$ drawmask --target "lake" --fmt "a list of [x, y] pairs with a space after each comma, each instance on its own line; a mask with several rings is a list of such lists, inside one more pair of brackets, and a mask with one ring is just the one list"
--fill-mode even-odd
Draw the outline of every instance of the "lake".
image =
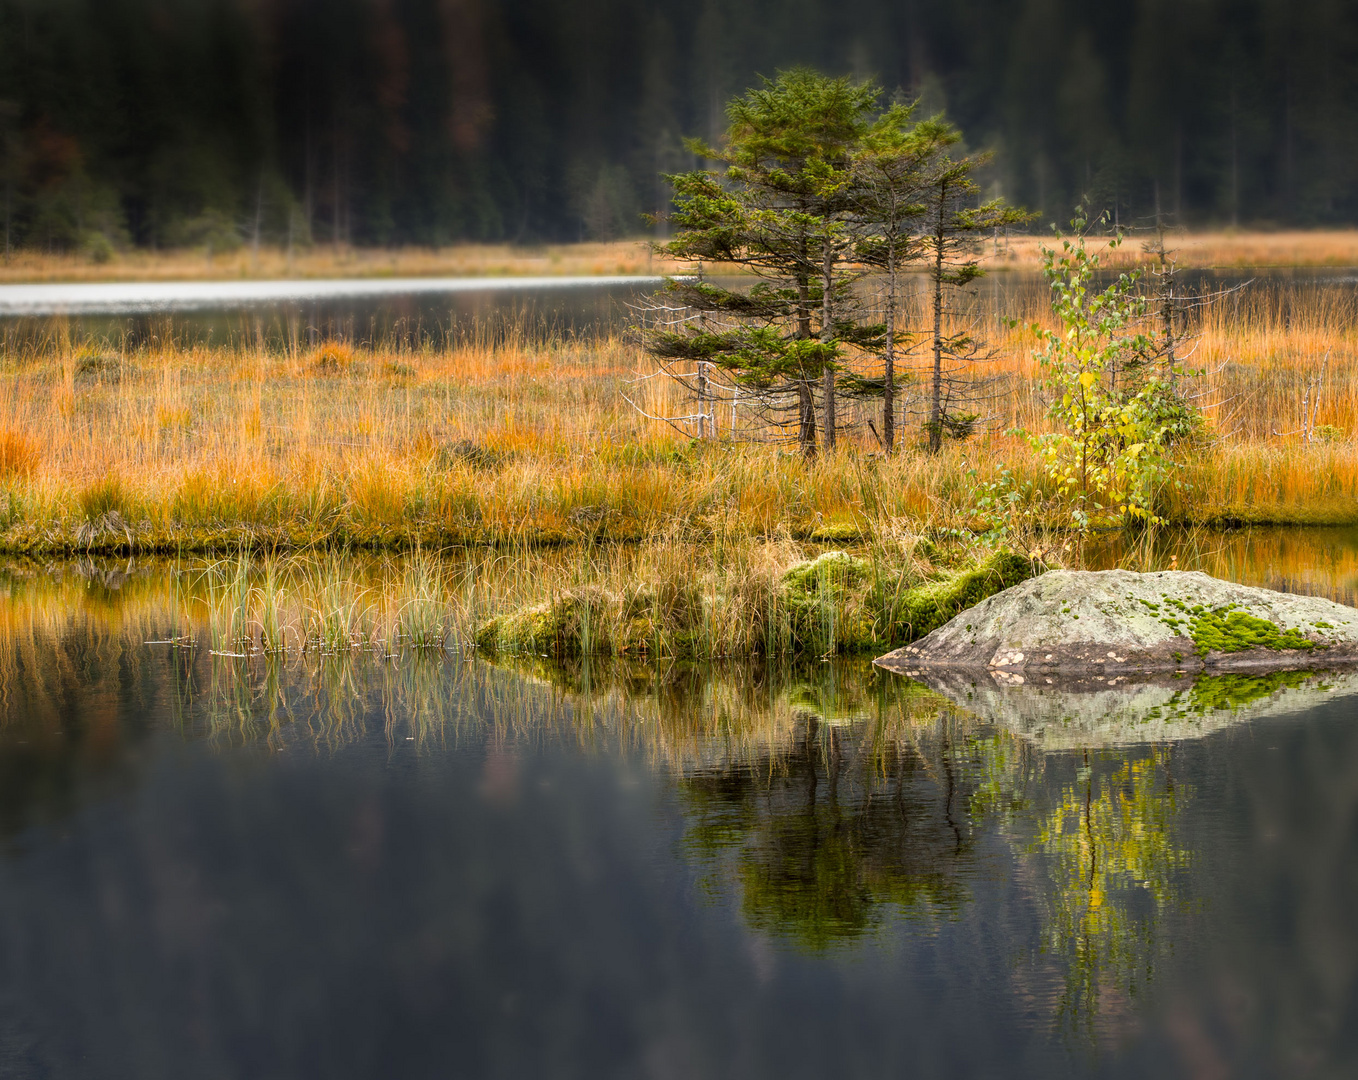
[[0, 337], [11, 350], [62, 335], [109, 341], [134, 348], [155, 341], [265, 344], [270, 347], [291, 346], [335, 338], [370, 343], [437, 344], [469, 334], [492, 336], [510, 331], [539, 335], [592, 336], [621, 324], [628, 316], [628, 303], [657, 286], [657, 277], [558, 277], [522, 278], [392, 278], [253, 281], [43, 284], [0, 285]]
[[[555, 662], [539, 656], [489, 660], [457, 649], [227, 656], [169, 609], [189, 575], [158, 562], [17, 563], [0, 568], [0, 1064], [5, 1076], [1072, 1076], [1351, 1075], [1358, 1061], [1352, 1020], [1358, 976], [1358, 687], [1350, 677], [1233, 677], [1169, 687], [1151, 719], [1107, 707], [1082, 726], [1069, 702], [1036, 728], [984, 694], [968, 705], [858, 661], [782, 666]], [[1283, 548], [1274, 533], [1236, 534], [1210, 552], [1246, 570], [1358, 541], [1311, 529], [1310, 544]], [[1317, 592], [1348, 590], [1311, 569]], [[1160, 553], [1191, 564], [1189, 547]]]

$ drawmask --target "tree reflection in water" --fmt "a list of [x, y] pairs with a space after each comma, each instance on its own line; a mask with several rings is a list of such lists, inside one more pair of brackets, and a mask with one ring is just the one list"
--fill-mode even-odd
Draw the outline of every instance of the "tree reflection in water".
[[909, 909], [916, 918], [946, 917], [969, 898], [963, 879], [972, 862], [973, 842], [966, 811], [969, 792], [948, 749], [952, 710], [936, 698], [931, 719], [916, 718], [921, 728], [902, 739], [870, 719], [851, 720], [800, 706], [786, 746], [762, 748], [755, 756], [684, 776], [678, 781], [690, 822], [685, 847], [706, 869], [705, 880], [715, 893], [728, 883], [738, 885], [744, 916], [753, 928], [786, 936], [805, 947], [819, 949], [858, 936], [877, 925], [886, 909]]
[[812, 709], [806, 685], [788, 690], [797, 722], [785, 743], [684, 775], [678, 780], [689, 822], [685, 848], [704, 868], [704, 886], [717, 897], [738, 891], [741, 910], [751, 928], [787, 938], [803, 948], [823, 949], [854, 940], [878, 926], [893, 910], [914, 921], [947, 918], [967, 902], [980, 838], [990, 829], [1007, 838], [1019, 876], [1037, 881], [1042, 919], [1039, 967], [1057, 966], [1059, 984], [1047, 998], [1057, 1028], [1096, 1037], [1108, 1004], [1117, 1012], [1146, 989], [1165, 946], [1156, 930], [1165, 913], [1185, 906], [1186, 876], [1193, 854], [1176, 839], [1176, 820], [1194, 793], [1173, 777], [1171, 746], [1046, 755], [1006, 730], [989, 727], [904, 679], [885, 683], [868, 709], [862, 695], [845, 711], [846, 684], [841, 675], [837, 696]]
[[1033, 822], [1037, 832], [1028, 849], [1045, 860], [1047, 872], [1045, 946], [1065, 962], [1065, 988], [1058, 1002], [1057, 1019], [1062, 1028], [1095, 1030], [1102, 995], [1113, 992], [1135, 998], [1152, 978], [1160, 949], [1156, 929], [1163, 914], [1184, 902], [1182, 883], [1193, 854], [1175, 842], [1175, 820], [1192, 796], [1192, 787], [1173, 780], [1171, 747], [1155, 747], [1137, 758], [1110, 753], [1092, 764], [1087, 753], [1074, 782], [1062, 786], [1058, 802]]

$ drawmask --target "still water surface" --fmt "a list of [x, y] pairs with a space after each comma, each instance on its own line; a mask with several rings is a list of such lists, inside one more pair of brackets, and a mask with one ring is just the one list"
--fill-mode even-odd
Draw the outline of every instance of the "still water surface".
[[164, 644], [166, 615], [122, 572], [71, 565], [5, 571], [0, 616], [0, 1067], [5, 1076], [1170, 1076], [1349, 1076], [1358, 1064], [1358, 688], [1342, 678], [1215, 681], [1182, 688], [1178, 722], [1078, 736], [1056, 720], [1045, 731], [1019, 725], [992, 701], [969, 708], [856, 662], [790, 668], [556, 664], [540, 657], [492, 662], [454, 653], [236, 659]]
[[495, 334], [595, 336], [622, 325], [629, 317], [629, 304], [657, 287], [661, 278], [643, 276], [520, 278], [407, 278], [0, 285], [0, 341], [9, 349], [22, 348], [62, 336], [135, 348], [150, 342], [248, 344], [287, 347], [338, 337], [365, 344], [434, 345], [472, 333]]

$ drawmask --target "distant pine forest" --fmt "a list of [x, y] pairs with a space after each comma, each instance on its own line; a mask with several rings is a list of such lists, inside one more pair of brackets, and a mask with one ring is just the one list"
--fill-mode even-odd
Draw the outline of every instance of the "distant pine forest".
[[731, 96], [793, 64], [874, 80], [929, 115], [942, 112], [965, 133], [968, 149], [994, 151], [982, 189], [1035, 212], [1034, 229], [1065, 218], [1083, 194], [1122, 225], [1162, 218], [1193, 227], [1342, 225], [1358, 222], [1358, 4], [1327, 0], [821, 0], [0, 0], [0, 195], [5, 250], [86, 251], [96, 257], [127, 246], [232, 248], [243, 243], [376, 245], [605, 240], [648, 231], [642, 215], [665, 211], [670, 193], [662, 175], [699, 166], [682, 139], [719, 137]]

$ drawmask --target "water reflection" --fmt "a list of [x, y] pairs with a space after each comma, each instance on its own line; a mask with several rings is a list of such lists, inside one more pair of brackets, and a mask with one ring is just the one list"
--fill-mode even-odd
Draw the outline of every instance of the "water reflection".
[[615, 332], [628, 321], [628, 304], [657, 287], [655, 277], [594, 277], [590, 278], [373, 280], [202, 282], [0, 286], [0, 344], [11, 353], [61, 340], [107, 342], [133, 349], [149, 344], [306, 347], [331, 337], [373, 345], [438, 346], [470, 337], [497, 342], [509, 334], [535, 341], [559, 335], [589, 338]]
[[1323, 704], [1358, 696], [1358, 672], [1349, 670], [1211, 674], [1163, 673], [1145, 677], [1018, 677], [1002, 672], [929, 672], [918, 675], [926, 685], [966, 709], [1047, 751], [1073, 751], [1195, 739], [1252, 720], [1300, 715]]
[[[81, 831], [160, 790], [137, 845], [169, 854], [149, 887], [128, 864], [101, 889], [150, 890], [173, 919], [189, 919], [198, 902], [159, 891], [191, 865], [207, 905], [260, 904], [309, 943], [297, 950], [270, 938], [294, 967], [320, 973], [319, 955], [358, 955], [342, 934], [383, 912], [355, 898], [378, 896], [416, 922], [422, 937], [374, 946], [413, 959], [431, 941], [446, 979], [491, 978], [497, 1010], [517, 993], [503, 966], [525, 929], [515, 922], [500, 939], [489, 911], [539, 909], [563, 873], [580, 875], [582, 896], [631, 895], [614, 873], [622, 849], [596, 847], [601, 819], [557, 830], [564, 809], [590, 797], [604, 770], [631, 783], [652, 777], [669, 820], [628, 795], [625, 846], [661, 841], [653, 860], [692, 876], [697, 911], [674, 906], [686, 887], [667, 877], [665, 918], [700, 923], [729, 913], [747, 937], [752, 995], [801, 969], [842, 988], [880, 957], [887, 997], [947, 983], [954, 1004], [1024, 1017], [1034, 1030], [1108, 1048], [1126, 1045], [1193, 986], [1195, 962], [1230, 973], [1236, 955], [1272, 939], [1268, 911], [1242, 914], [1239, 885], [1251, 847], [1234, 831], [1240, 791], [1260, 801], [1259, 817], [1279, 814], [1253, 776], [1284, 777], [1253, 733], [1284, 738], [1263, 719], [1343, 705], [1334, 676], [1231, 677], [1155, 688], [1159, 720], [1109, 705], [1120, 688], [1086, 688], [1093, 705], [1061, 707], [1080, 722], [1013, 722], [1003, 695], [951, 695], [855, 662], [797, 667], [556, 663], [532, 657], [499, 666], [431, 651], [231, 657], [162, 645], [174, 590], [154, 574], [94, 577], [78, 575], [88, 602], [69, 604], [72, 574], [12, 576], [0, 607], [0, 826], [8, 853], [0, 874], [37, 911], [47, 888], [23, 869], [54, 835]], [[674, 928], [648, 924], [614, 954], [615, 922], [636, 917], [625, 905], [592, 914], [559, 899], [566, 925], [543, 914], [532, 948], [568, 967], [601, 963], [617, 981], [646, 938]], [[168, 789], [167, 744], [202, 778], [205, 760], [234, 764], [203, 790]], [[238, 828], [242, 850], [259, 849], [258, 876], [242, 854], [222, 879], [202, 841]], [[332, 910], [310, 939], [283, 902], [279, 882], [298, 892], [311, 919]], [[149, 1004], [160, 1000], [137, 961], [105, 957]], [[55, 930], [13, 898], [10, 918], [43, 941]], [[97, 977], [73, 945], [60, 959], [74, 986]], [[225, 956], [216, 948], [180, 959], [209, 980]], [[598, 763], [579, 784], [542, 763], [576, 759]], [[637, 1003], [678, 990], [646, 979], [626, 984]], [[305, 799], [268, 784], [269, 777], [308, 778]], [[240, 941], [242, 986], [261, 960]], [[186, 813], [198, 840], [164, 839]], [[476, 914], [452, 896], [479, 881]], [[1332, 1004], [1335, 992], [1294, 988], [1288, 992]], [[693, 989], [731, 1007], [715, 981]], [[663, 961], [680, 971], [692, 941]], [[462, 938], [466, 918], [480, 929], [475, 948]], [[69, 917], [85, 918], [71, 892]], [[505, 868], [527, 850], [533, 863]], [[427, 830], [447, 852], [424, 846]], [[358, 767], [375, 754], [379, 773]], [[404, 810], [407, 788], [423, 793]]]
[[1167, 529], [1157, 531], [1147, 539], [1111, 533], [1095, 544], [1087, 554], [1091, 569], [1123, 568], [1150, 571], [1173, 569], [1199, 570], [1226, 580], [1293, 593], [1319, 596], [1358, 607], [1358, 529], [1347, 526], [1327, 527], [1257, 527], [1223, 531]]
[[720, 770], [696, 771], [678, 778], [688, 822], [684, 850], [702, 866], [707, 887], [716, 895], [737, 889], [743, 914], [751, 928], [787, 937], [812, 950], [855, 938], [878, 926], [889, 909], [922, 921], [949, 916], [968, 898], [964, 877], [973, 866], [971, 828], [965, 812], [968, 784], [958, 776], [945, 740], [888, 738], [879, 730], [853, 732], [811, 712], [802, 712], [786, 749], [732, 762]]
[[1184, 804], [1194, 796], [1192, 786], [1174, 783], [1171, 749], [1158, 747], [1145, 757], [1086, 762], [1077, 770], [1076, 781], [1060, 787], [1059, 799], [1033, 822], [1036, 833], [1028, 848], [1045, 861], [1048, 886], [1044, 892], [1046, 948], [1066, 966], [1065, 986], [1056, 1006], [1058, 1024], [1095, 1034], [1109, 998], [1120, 1008], [1147, 990], [1165, 946], [1156, 928], [1167, 910], [1187, 904], [1183, 881], [1193, 854], [1177, 840], [1176, 822]]
[[[659, 277], [597, 276], [582, 277], [510, 278], [377, 278], [0, 285], [0, 341], [10, 351], [63, 339], [107, 341], [135, 348], [148, 343], [212, 343], [216, 345], [295, 347], [334, 337], [365, 343], [440, 344], [473, 331], [493, 338], [507, 330], [530, 341], [559, 334], [589, 337], [618, 333], [635, 318], [630, 305], [657, 287]], [[1209, 291], [1249, 284], [1285, 308], [1299, 292], [1351, 294], [1355, 285], [1352, 271], [1323, 268], [1271, 269], [1250, 272], [1198, 270], [1181, 271], [1186, 287]], [[976, 307], [998, 319], [1027, 318], [1050, 301], [1043, 275], [1027, 269], [987, 274], [973, 290]], [[906, 302], [927, 306], [928, 276], [914, 273], [901, 281]]]
[[[807, 949], [820, 950], [855, 942], [896, 920], [924, 930], [960, 916], [999, 839], [1013, 864], [1005, 871], [1028, 883], [1040, 911], [1041, 936], [1030, 954], [1014, 952], [1023, 993], [1040, 1002], [1053, 1029], [1094, 1039], [1126, 1029], [1134, 1001], [1146, 993], [1168, 945], [1157, 929], [1165, 912], [1192, 910], [1186, 875], [1194, 855], [1178, 834], [1177, 819], [1195, 795], [1192, 785], [1175, 779], [1171, 745], [1051, 753], [975, 706], [970, 709], [911, 680], [849, 667], [822, 665], [765, 688], [771, 713], [782, 713], [782, 721], [703, 708], [724, 751], [720, 760], [680, 760], [677, 779], [687, 821], [682, 850], [702, 868], [704, 888], [715, 901], [735, 896], [750, 928]], [[583, 675], [559, 670], [560, 685], [578, 687]], [[589, 679], [596, 690], [608, 680], [596, 670]], [[1196, 736], [1215, 729], [1209, 725], [1179, 733]], [[1205, 697], [1196, 706], [1201, 714], [1212, 710]]]

